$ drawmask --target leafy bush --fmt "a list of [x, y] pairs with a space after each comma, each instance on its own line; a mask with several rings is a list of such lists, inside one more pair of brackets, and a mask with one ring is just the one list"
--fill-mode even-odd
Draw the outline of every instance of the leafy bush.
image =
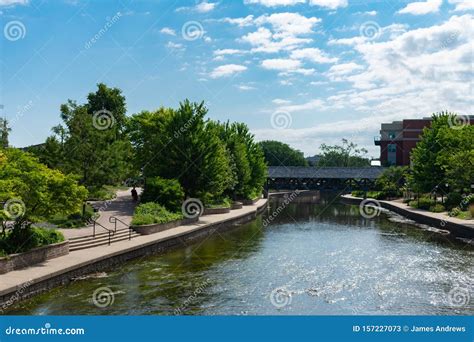
[[463, 198], [461, 194], [456, 192], [452, 192], [447, 195], [445, 202], [446, 207], [450, 208], [454, 208], [460, 206], [462, 201], [463, 201]]
[[56, 215], [52, 218], [47, 221], [53, 224], [62, 228], [74, 228], [81, 227], [85, 226], [90, 219], [95, 215], [94, 210], [91, 205], [86, 205], [85, 212], [83, 216], [81, 211], [67, 216], [60, 214]]
[[231, 200], [228, 198], [223, 198], [225, 199], [220, 199], [208, 202], [205, 205], [206, 208], [230, 208], [231, 204]]
[[449, 216], [454, 217], [458, 216], [461, 212], [460, 208], [456, 207], [454, 208], [449, 212]]
[[5, 255], [9, 254], [25, 252], [35, 248], [61, 242], [64, 241], [64, 237], [62, 233], [56, 230], [40, 228], [34, 228], [30, 226], [28, 226], [21, 228], [15, 228], [7, 232], [4, 236], [0, 237], [0, 253]]
[[164, 207], [157, 203], [149, 202], [140, 204], [135, 210], [132, 221], [132, 225], [137, 225], [158, 224], [165, 223], [181, 219], [184, 217], [181, 213], [173, 213], [169, 211]]
[[445, 207], [443, 205], [439, 204], [436, 204], [432, 206], [429, 209], [429, 211], [437, 213], [442, 212], [446, 211], [445, 210]]
[[356, 197], [360, 197], [361, 198], [365, 197], [365, 191], [360, 190], [356, 190], [351, 192], [352, 196]]
[[89, 187], [88, 190], [89, 191], [88, 200], [94, 201], [109, 200], [113, 199], [117, 196], [116, 195], [115, 189], [103, 187]]
[[143, 203], [152, 202], [159, 203], [167, 209], [173, 212], [177, 212], [180, 211], [185, 195], [183, 190], [178, 180], [174, 179], [167, 179], [159, 177], [156, 177], [147, 179], [146, 183], [145, 188], [141, 197], [141, 202]]
[[430, 210], [430, 207], [436, 205], [436, 201], [428, 197], [419, 197], [421, 198], [409, 202], [409, 205], [414, 208], [417, 208], [425, 210]]

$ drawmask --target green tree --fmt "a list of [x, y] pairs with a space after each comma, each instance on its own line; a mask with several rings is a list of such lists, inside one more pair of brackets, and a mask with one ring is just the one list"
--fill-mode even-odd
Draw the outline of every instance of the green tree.
[[36, 157], [17, 149], [9, 148], [0, 151], [0, 202], [4, 203], [5, 210], [0, 211], [0, 218], [4, 227], [7, 221], [15, 220], [15, 229], [20, 229], [23, 223], [35, 222], [48, 219], [59, 213], [67, 215], [77, 212], [80, 208], [87, 195], [87, 191], [83, 186], [79, 186], [73, 176], [64, 174], [57, 170], [53, 170], [40, 163]]
[[431, 126], [424, 129], [422, 134], [421, 139], [411, 153], [411, 158], [413, 165], [413, 174], [411, 178], [412, 187], [415, 191], [424, 193], [443, 190], [443, 192], [449, 189], [444, 189], [445, 183], [450, 186], [450, 191], [467, 192], [473, 179], [474, 171], [473, 147], [474, 135], [474, 126], [469, 125], [461, 126], [453, 126], [456, 114], [447, 112], [441, 112], [432, 116]]
[[263, 151], [267, 165], [272, 166], [309, 166], [302, 152], [298, 150], [292, 148], [287, 144], [277, 141], [271, 140], [267, 140], [259, 143]]
[[98, 91], [88, 94], [88, 102], [82, 105], [70, 100], [61, 106], [61, 117], [64, 124], [53, 128], [54, 136], [48, 138], [42, 148], [33, 150], [43, 163], [67, 173], [73, 173], [79, 175], [80, 183], [92, 189], [107, 184], [117, 184], [133, 174], [133, 170], [130, 161], [132, 157], [131, 145], [126, 133], [125, 116], [126, 109], [125, 100], [118, 88], [109, 88], [103, 84], [98, 84]]
[[384, 172], [377, 178], [376, 183], [377, 188], [381, 191], [383, 191], [385, 196], [390, 197], [398, 197], [402, 195], [402, 190], [406, 180], [407, 176], [408, 168], [406, 167], [393, 166], [384, 170]]
[[323, 153], [318, 163], [318, 167], [363, 167], [370, 166], [370, 161], [367, 156], [368, 151], [363, 148], [358, 148], [357, 144], [350, 142], [346, 139], [342, 139], [342, 145], [330, 145], [322, 144], [320, 148]]
[[7, 148], [9, 145], [9, 133], [11, 132], [11, 128], [9, 127], [8, 122], [6, 118], [0, 118], [0, 148]]

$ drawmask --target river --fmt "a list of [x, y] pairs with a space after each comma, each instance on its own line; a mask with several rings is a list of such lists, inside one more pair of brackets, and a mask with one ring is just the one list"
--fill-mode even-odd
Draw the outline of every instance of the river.
[[[337, 197], [325, 195], [321, 199], [317, 196], [311, 201], [301, 196], [288, 204], [282, 199], [272, 199], [266, 213], [254, 221], [223, 233], [216, 233], [205, 240], [160, 255], [150, 256], [125, 263], [116, 269], [88, 276], [16, 304], [7, 310], [5, 314], [40, 315], [88, 314], [153, 315], [187, 314], [192, 315], [391, 315], [421, 315], [474, 314], [474, 278], [473, 269], [474, 247], [459, 241], [450, 239], [425, 227], [420, 227], [389, 212], [382, 212], [373, 218], [362, 217], [357, 206], [340, 204]], [[274, 219], [267, 225], [270, 216]]]

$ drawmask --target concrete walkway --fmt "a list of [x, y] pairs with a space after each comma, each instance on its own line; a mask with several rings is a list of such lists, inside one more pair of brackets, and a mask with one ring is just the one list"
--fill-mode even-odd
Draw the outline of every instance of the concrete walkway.
[[[409, 213], [420, 215], [441, 221], [448, 222], [453, 224], [460, 225], [470, 228], [474, 229], [474, 220], [465, 220], [453, 217], [448, 216], [447, 212], [437, 213], [411, 207], [400, 199], [398, 200], [376, 200], [380, 203], [385, 203], [392, 206], [400, 209]], [[362, 200], [362, 198], [356, 197], [349, 195], [344, 195], [341, 197], [351, 200]]]
[[[108, 201], [104, 201], [96, 204], [99, 208], [100, 216], [97, 220], [97, 222], [110, 229], [114, 228], [114, 224], [109, 222], [110, 217], [114, 216], [121, 220], [128, 225], [130, 224], [136, 204], [131, 198], [131, 189], [118, 191], [115, 199]], [[91, 236], [93, 232], [93, 227], [91, 225], [81, 228], [63, 228], [58, 230], [62, 232], [66, 239], [69, 239], [74, 237]], [[102, 233], [106, 231], [99, 226], [97, 228], [97, 233]], [[117, 224], [117, 229], [127, 228], [119, 222]], [[136, 190], [140, 193], [140, 188]]]
[[[0, 276], [0, 296], [11, 296], [20, 291], [27, 283], [29, 287], [60, 275], [100, 261], [166, 240], [182, 236], [209, 226], [247, 216], [255, 213], [267, 203], [267, 199], [261, 199], [253, 205], [245, 206], [241, 209], [233, 210], [230, 213], [211, 215], [201, 217], [198, 223], [189, 225], [181, 226], [158, 233], [149, 235], [142, 235], [129, 240], [116, 242], [112, 244], [89, 249], [76, 251], [64, 256], [48, 260], [24, 269], [13, 271]], [[121, 204], [120, 199], [117, 204], [118, 209]]]

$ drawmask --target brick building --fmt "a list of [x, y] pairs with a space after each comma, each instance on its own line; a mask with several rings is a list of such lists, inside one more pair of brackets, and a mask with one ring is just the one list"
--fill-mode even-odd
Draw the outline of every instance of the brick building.
[[[375, 145], [380, 146], [380, 160], [382, 165], [397, 165], [401, 166], [406, 165], [410, 165], [410, 153], [420, 139], [424, 127], [429, 127], [431, 124], [431, 118], [424, 118], [422, 119], [408, 119], [401, 121], [395, 121], [391, 123], [384, 123], [381, 125], [380, 136], [374, 139]], [[474, 116], [469, 116], [470, 124], [474, 125]]]

